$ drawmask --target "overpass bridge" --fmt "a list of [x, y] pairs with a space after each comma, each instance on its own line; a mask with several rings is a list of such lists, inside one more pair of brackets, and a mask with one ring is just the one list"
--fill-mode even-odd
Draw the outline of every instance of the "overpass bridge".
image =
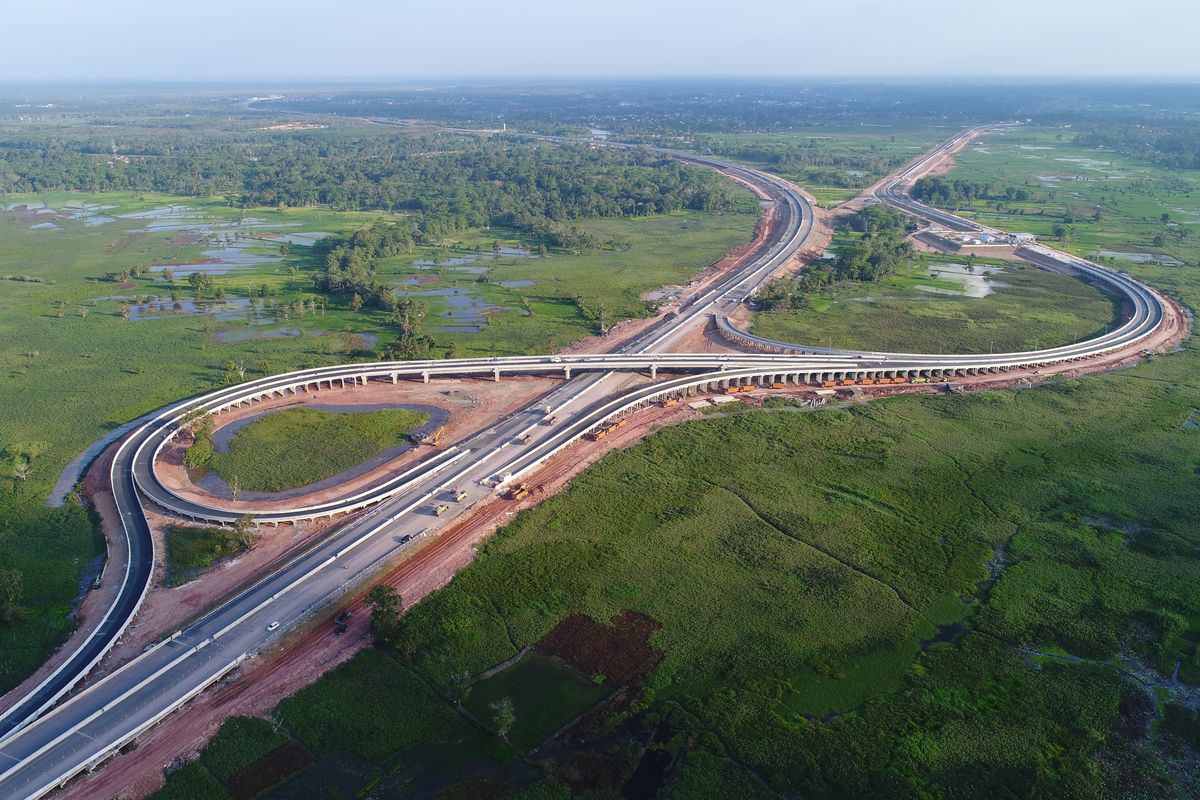
[[[1032, 352], [979, 355], [912, 354], [833, 350], [771, 341], [736, 328], [727, 315], [796, 255], [812, 232], [812, 211], [803, 195], [792, 185], [766, 173], [704, 157], [671, 154], [745, 180], [772, 198], [780, 222], [775, 234], [735, 273], [722, 279], [641, 336], [612, 353], [335, 365], [254, 380], [172, 405], [141, 426], [119, 446], [110, 477], [131, 555], [120, 595], [103, 624], [51, 676], [0, 719], [0, 797], [41, 797], [85, 770], [91, 770], [263, 648], [375, 573], [418, 537], [540, 465], [590, 432], [658, 400], [735, 386], [782, 383], [807, 384], [876, 377], [941, 379], [1084, 359], [1136, 345], [1163, 325], [1164, 302], [1152, 291], [1127, 276], [1045, 247], [1031, 248], [1025, 256], [1044, 266], [1075, 270], [1125, 296], [1129, 313], [1119, 328], [1086, 342]], [[363, 510], [363, 514], [157, 645], [64, 702], [54, 704], [85, 675], [121, 635], [148, 588], [154, 553], [143, 502], [184, 517], [228, 525], [244, 512], [227, 504], [204, 504], [178, 497], [154, 477], [154, 461], [192, 414], [221, 412], [273, 398], [365, 385], [369, 382], [427, 381], [444, 375], [499, 379], [522, 375], [559, 375], [564, 379], [533, 406], [511, 415], [424, 460], [385, 484], [322, 504], [254, 513], [260, 523], [292, 522]], [[883, 184], [876, 195], [906, 212], [947, 225], [980, 226], [910, 200], [903, 187], [938, 155], [956, 146], [967, 131]], [[723, 355], [669, 352], [689, 331], [713, 318], [721, 332], [752, 352]], [[453, 487], [465, 487], [469, 497], [443, 519], [421, 509]], [[563, 420], [556, 426], [542, 425], [547, 405]], [[630, 385], [634, 373], [650, 379]]]

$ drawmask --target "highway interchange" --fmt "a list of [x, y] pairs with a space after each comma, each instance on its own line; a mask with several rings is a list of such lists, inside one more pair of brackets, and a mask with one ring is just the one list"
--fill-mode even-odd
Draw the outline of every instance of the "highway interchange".
[[[734, 385], [782, 383], [809, 384], [848, 378], [896, 377], [937, 379], [1083, 359], [1135, 347], [1162, 325], [1166, 307], [1157, 294], [1127, 276], [1038, 245], [1022, 254], [1042, 267], [1084, 274], [1127, 297], [1128, 318], [1114, 330], [1086, 342], [1036, 352], [957, 356], [844, 351], [773, 342], [736, 329], [727, 316], [803, 249], [813, 232], [813, 212], [804, 195], [788, 182], [757, 170], [687, 154], [670, 153], [750, 183], [773, 199], [777, 221], [772, 238], [741, 266], [620, 349], [606, 354], [350, 364], [275, 375], [172, 405], [125, 439], [114, 457], [110, 479], [130, 551], [119, 595], [102, 623], [45, 682], [0, 717], [0, 798], [33, 798], [49, 793], [78, 773], [93, 768], [250, 657], [318, 613], [379, 570], [422, 535], [433, 535], [473, 505], [519, 479], [596, 428], [657, 400]], [[426, 380], [444, 375], [505, 379], [505, 375], [561, 375], [562, 382], [529, 406], [431, 456], [385, 484], [324, 503], [254, 514], [260, 524], [309, 520], [366, 509], [365, 513], [112, 673], [56, 705], [105, 654], [135, 614], [149, 586], [154, 557], [143, 501], [185, 518], [229, 523], [245, 512], [178, 496], [159, 481], [152, 466], [188, 414], [199, 408], [213, 413], [269, 398], [377, 381]], [[875, 197], [906, 212], [958, 230], [980, 230], [975, 224], [914, 202], [904, 189], [937, 158], [977, 131], [964, 132], [878, 187]], [[724, 334], [757, 352], [733, 354], [690, 354], [670, 352], [689, 334], [713, 320]], [[430, 515], [428, 506], [447, 496], [451, 488], [466, 490], [467, 498], [441, 518]]]

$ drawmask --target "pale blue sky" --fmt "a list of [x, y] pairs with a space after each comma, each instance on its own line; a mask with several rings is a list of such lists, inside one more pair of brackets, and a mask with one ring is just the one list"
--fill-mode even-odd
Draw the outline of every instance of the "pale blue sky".
[[175, 80], [206, 79], [285, 80], [459, 76], [914, 75], [1199, 75], [1196, 35], [1200, 28], [1200, 0], [989, 0], [960, 3], [923, 0], [592, 0], [213, 0], [63, 0], [41, 4], [3, 0], [0, 81], [107, 79]]

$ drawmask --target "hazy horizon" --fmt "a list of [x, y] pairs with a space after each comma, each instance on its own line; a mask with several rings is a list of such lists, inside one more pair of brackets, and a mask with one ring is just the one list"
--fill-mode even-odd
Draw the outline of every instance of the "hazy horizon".
[[189, 83], [391, 83], [464, 80], [824, 79], [897, 80], [1189, 80], [1200, 71], [1192, 55], [1192, 32], [1200, 26], [1200, 6], [1178, 0], [1149, 0], [1137, 5], [1063, 0], [1052, 5], [1036, 0], [1015, 0], [1000, 8], [950, 8], [930, 0], [848, 0], [836, 6], [804, 0], [787, 6], [755, 2], [734, 7], [706, 0], [650, 4], [621, 0], [585, 7], [542, 0], [514, 0], [504, 5], [465, 0], [452, 5], [421, 0], [405, 5], [369, 0], [339, 7], [307, 0], [297, 2], [212, 0], [202, 7], [167, 7], [144, 0], [113, 0], [49, 14], [27, 5], [4, 12], [11, 35], [0, 55], [2, 84]]

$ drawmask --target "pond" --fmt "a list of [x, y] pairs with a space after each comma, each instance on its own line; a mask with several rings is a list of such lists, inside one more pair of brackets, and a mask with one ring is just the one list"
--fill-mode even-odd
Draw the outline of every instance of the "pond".
[[995, 267], [975, 266], [972, 271], [962, 264], [938, 264], [928, 266], [931, 277], [938, 280], [953, 281], [962, 284], [963, 288], [958, 290], [926, 285], [917, 285], [919, 290], [931, 293], [974, 298], [981, 298], [992, 294], [996, 288], [1002, 288], [1009, 285], [989, 279], [992, 274], [1000, 274], [1004, 271]]
[[518, 308], [497, 305], [487, 301], [476, 293], [473, 288], [445, 288], [420, 291], [397, 291], [398, 296], [419, 297], [438, 297], [448, 306], [447, 310], [436, 317], [449, 321], [435, 327], [438, 332], [477, 332], [486, 325], [488, 315], [502, 311], [524, 311]]

